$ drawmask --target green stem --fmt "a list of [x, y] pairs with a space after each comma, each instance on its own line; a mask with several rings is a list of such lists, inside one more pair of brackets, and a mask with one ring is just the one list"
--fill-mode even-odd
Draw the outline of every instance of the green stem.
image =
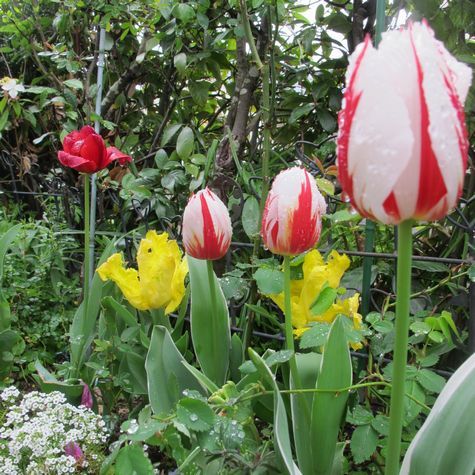
[[294, 384], [297, 389], [301, 389], [302, 387], [296, 363], [292, 323], [291, 304], [290, 268], [290, 256], [284, 256], [284, 291], [285, 325], [285, 334], [286, 348], [293, 353], [289, 361], [291, 377], [292, 377]]
[[401, 439], [404, 410], [405, 382], [405, 376], [407, 361], [407, 356], [409, 321], [409, 310], [411, 278], [412, 244], [412, 221], [408, 220], [401, 223], [398, 227], [398, 250], [397, 273], [397, 296], [396, 303], [395, 344], [393, 359], [393, 369], [390, 411], [390, 418], [387, 461], [385, 475], [397, 475], [399, 471]]
[[85, 314], [87, 313], [87, 309], [89, 296], [89, 287], [90, 283], [89, 279], [90, 271], [90, 200], [90, 177], [88, 174], [84, 174], [84, 248], [84, 259], [83, 282], [83, 305]]
[[[211, 317], [213, 321], [214, 321], [217, 311], [216, 295], [215, 282], [213, 268], [213, 261], [211, 260], [207, 260], [208, 279], [210, 290], [211, 305], [212, 311], [212, 315]], [[213, 325], [210, 326], [213, 327]]]
[[[393, 388], [391, 384], [385, 381], [361, 383], [337, 389], [322, 389], [312, 388], [304, 389], [282, 390], [278, 391], [282, 394], [304, 394], [327, 393], [333, 393], [338, 394], [359, 389], [381, 386], [389, 388]], [[241, 403], [255, 398], [273, 394], [274, 391], [267, 390], [263, 390], [258, 393], [248, 395], [244, 397], [236, 399], [233, 404]], [[430, 412], [431, 408], [410, 394], [405, 392], [405, 395], [412, 400], [426, 411]]]

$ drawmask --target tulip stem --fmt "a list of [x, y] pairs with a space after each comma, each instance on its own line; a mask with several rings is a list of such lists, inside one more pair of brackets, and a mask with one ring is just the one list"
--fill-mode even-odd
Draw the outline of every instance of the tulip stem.
[[291, 304], [290, 267], [290, 256], [284, 256], [284, 287], [285, 321], [285, 334], [286, 348], [293, 353], [289, 361], [290, 369], [290, 373], [296, 389], [301, 389], [302, 387], [296, 363], [292, 323]]
[[83, 280], [83, 306], [85, 314], [87, 314], [88, 299], [89, 295], [90, 275], [90, 191], [89, 174], [83, 174], [84, 182], [84, 257]]
[[407, 361], [407, 355], [410, 301], [412, 249], [412, 221], [408, 220], [401, 223], [398, 227], [397, 293], [396, 304], [395, 343], [393, 358], [393, 364], [389, 429], [388, 452], [385, 475], [397, 475], [399, 472], [401, 439], [404, 411], [405, 385], [405, 376]]

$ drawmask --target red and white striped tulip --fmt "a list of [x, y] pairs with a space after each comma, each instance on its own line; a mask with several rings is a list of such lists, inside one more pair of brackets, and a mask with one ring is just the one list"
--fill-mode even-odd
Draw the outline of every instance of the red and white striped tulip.
[[224, 203], [210, 190], [207, 188], [193, 195], [190, 199], [185, 209], [183, 217], [183, 243], [187, 254], [195, 258], [205, 260], [214, 260], [222, 258], [226, 253], [231, 243], [232, 229], [229, 213]]
[[435, 37], [427, 23], [414, 23], [404, 30], [385, 32], [377, 50], [373, 48], [370, 39], [359, 45], [350, 58], [346, 79], [347, 85], [344, 95], [344, 104], [339, 116], [339, 131], [337, 145], [339, 177], [343, 189], [349, 196], [352, 204], [361, 215], [388, 224], [397, 224], [407, 219], [438, 220], [455, 207], [462, 191], [467, 162], [468, 144], [463, 107], [471, 81], [471, 69], [456, 60]]
[[265, 245], [272, 253], [282, 255], [297, 255], [314, 247], [320, 237], [321, 229], [321, 217], [326, 211], [326, 203], [317, 186], [314, 178], [305, 169], [298, 167], [293, 167], [279, 173], [275, 178], [267, 198], [263, 215], [261, 233]]

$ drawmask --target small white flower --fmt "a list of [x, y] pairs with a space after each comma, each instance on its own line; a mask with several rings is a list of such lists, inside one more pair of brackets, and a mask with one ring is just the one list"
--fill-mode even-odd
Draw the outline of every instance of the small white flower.
[[17, 80], [13, 78], [8, 77], [4, 77], [0, 82], [2, 86], [3, 91], [4, 91], [11, 97], [9, 98], [15, 99], [18, 97], [18, 93], [20, 92], [24, 92], [25, 88], [21, 83], [17, 83]]

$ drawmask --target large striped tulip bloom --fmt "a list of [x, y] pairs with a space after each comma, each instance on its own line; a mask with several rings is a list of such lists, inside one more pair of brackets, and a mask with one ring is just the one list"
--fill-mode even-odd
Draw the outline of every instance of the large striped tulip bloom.
[[321, 227], [321, 217], [326, 211], [326, 204], [317, 187], [315, 179], [305, 170], [299, 167], [295, 167], [280, 172], [276, 177], [267, 198], [263, 215], [261, 232], [265, 246], [274, 254], [285, 255], [297, 255], [314, 247], [320, 237]]
[[374, 49], [368, 37], [351, 56], [346, 78], [347, 86], [344, 96], [344, 105], [339, 117], [339, 130], [337, 151], [340, 182], [344, 191], [349, 195], [352, 204], [361, 215], [388, 224], [397, 224], [407, 219], [438, 220], [454, 208], [462, 191], [467, 161], [468, 145], [463, 106], [471, 81], [471, 69], [451, 56], [426, 23], [414, 23], [405, 30], [392, 31], [384, 34], [378, 49]]
[[222, 258], [226, 253], [231, 243], [232, 229], [229, 213], [223, 202], [210, 190], [207, 188], [193, 195], [190, 199], [185, 209], [183, 217], [183, 244], [187, 254], [195, 258], [205, 260], [214, 260]]

